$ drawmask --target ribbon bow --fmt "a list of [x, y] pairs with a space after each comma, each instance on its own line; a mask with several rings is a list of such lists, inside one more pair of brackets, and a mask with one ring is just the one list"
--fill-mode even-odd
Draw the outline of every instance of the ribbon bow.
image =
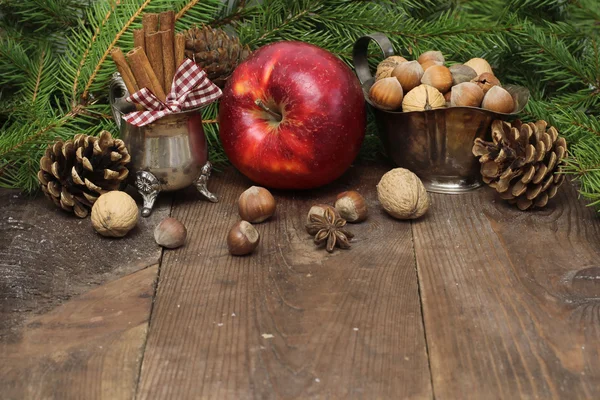
[[210, 81], [207, 76], [205, 71], [190, 59], [186, 59], [177, 70], [174, 76], [170, 93], [167, 96], [165, 102], [160, 101], [150, 90], [144, 88], [130, 95], [127, 99], [128, 102], [132, 102], [144, 106], [147, 110], [128, 113], [123, 118], [129, 123], [139, 127], [144, 126], [167, 115], [180, 112], [209, 104], [217, 100], [222, 94], [220, 88]]

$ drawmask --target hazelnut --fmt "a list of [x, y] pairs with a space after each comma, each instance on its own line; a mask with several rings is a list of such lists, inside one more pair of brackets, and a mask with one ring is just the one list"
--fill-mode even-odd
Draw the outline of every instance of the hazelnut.
[[493, 86], [500, 86], [500, 82], [493, 74], [488, 72], [485, 72], [480, 75], [471, 81], [479, 86], [483, 90], [484, 94], [488, 92]]
[[481, 58], [473, 58], [463, 64], [466, 66], [470, 67], [476, 72], [477, 76], [478, 76], [485, 72], [493, 73], [493, 71], [490, 65], [485, 59]]
[[243, 220], [236, 223], [230, 230], [227, 237], [227, 244], [230, 254], [240, 256], [250, 254], [258, 245], [260, 238], [258, 231], [248, 222]]
[[461, 64], [456, 64], [448, 68], [452, 75], [452, 82], [453, 86], [465, 82], [469, 82], [477, 77], [477, 73], [471, 67]]
[[425, 214], [430, 205], [430, 200], [427, 191], [419, 178], [409, 170], [401, 168], [396, 168], [384, 174], [377, 186], [378, 198], [384, 210], [394, 218], [403, 219], [415, 219]]
[[340, 216], [338, 212], [333, 206], [325, 204], [318, 204], [311, 207], [307, 215], [306, 221], [307, 225], [311, 223], [310, 216], [314, 214], [315, 215], [324, 216], [326, 208], [327, 209], [332, 209], [336, 215], [336, 216]]
[[415, 87], [420, 85], [421, 79], [424, 73], [424, 71], [420, 64], [416, 61], [411, 61], [400, 64], [393, 69], [391, 76], [396, 78], [400, 83], [402, 87], [404, 93], [407, 93]]
[[252, 186], [241, 194], [238, 200], [238, 209], [241, 218], [252, 223], [259, 223], [264, 221], [274, 214], [276, 206], [275, 200], [271, 193], [265, 188], [256, 186]]
[[424, 71], [425, 71], [431, 67], [434, 66], [441, 66], [444, 64], [440, 62], [435, 60], [428, 60], [420, 64]]
[[185, 243], [187, 235], [186, 227], [179, 220], [169, 217], [162, 220], [156, 227], [154, 231], [154, 237], [157, 244], [163, 247], [173, 249], [181, 246]]
[[482, 102], [481, 107], [488, 110], [500, 113], [510, 114], [514, 111], [515, 105], [514, 101], [512, 97], [508, 91], [499, 86], [493, 86], [485, 95]]
[[422, 64], [430, 61], [434, 61], [440, 64], [437, 65], [443, 65], [445, 61], [445, 59], [443, 55], [440, 51], [427, 51], [419, 56], [417, 60], [420, 64]]
[[443, 95], [435, 88], [429, 85], [421, 84], [409, 92], [404, 98], [402, 105], [403, 112], [418, 111], [424, 111], [441, 108], [445, 107], [446, 103]]
[[469, 82], [465, 82], [457, 85], [452, 88], [451, 103], [452, 107], [464, 106], [471, 107], [478, 107], [480, 106], [484, 96], [484, 92], [479, 86], [474, 83]]
[[398, 56], [390, 56], [378, 64], [376, 74], [376, 81], [385, 78], [390, 77], [393, 70], [396, 66], [402, 63], [408, 61], [404, 57]]
[[444, 98], [446, 102], [446, 106], [449, 106], [451, 101], [452, 91], [453, 88], [452, 87], [449, 91], [444, 94]]
[[446, 92], [451, 88], [452, 84], [452, 75], [447, 67], [441, 65], [437, 65], [429, 68], [425, 71], [421, 80], [421, 83], [429, 85], [439, 90], [442, 94]]
[[374, 83], [369, 92], [369, 96], [374, 105], [383, 110], [395, 110], [401, 108], [403, 97], [403, 89], [398, 79], [391, 77], [387, 78], [384, 78]]
[[366, 202], [362, 195], [356, 191], [347, 191], [339, 194], [335, 203], [335, 208], [341, 217], [342, 218], [349, 222], [362, 222], [367, 218], [368, 212]]

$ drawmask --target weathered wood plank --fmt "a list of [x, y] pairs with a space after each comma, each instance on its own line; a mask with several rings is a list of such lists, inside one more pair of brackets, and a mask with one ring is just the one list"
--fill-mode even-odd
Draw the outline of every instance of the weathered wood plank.
[[158, 269], [155, 265], [99, 287], [81, 296], [72, 299], [46, 314], [29, 319], [20, 338], [13, 343], [0, 343], [0, 397], [4, 399], [130, 399], [134, 396], [148, 324]]
[[[273, 220], [257, 226], [261, 234], [261, 244], [255, 255], [236, 259], [228, 255], [225, 240], [228, 229], [237, 221], [237, 197], [251, 184], [234, 171], [214, 177], [213, 186], [221, 201], [217, 204], [202, 202], [191, 190], [174, 204], [173, 215], [185, 223], [189, 233], [187, 246], [165, 254], [140, 380], [138, 398], [168, 399], [205, 398], [259, 399], [278, 398], [431, 398], [431, 389], [419, 301], [410, 224], [391, 220], [377, 206], [375, 185], [385, 170], [381, 168], [364, 168], [350, 173], [337, 184], [322, 190], [295, 194], [274, 193], [278, 202], [277, 213]], [[324, 250], [315, 248], [304, 228], [304, 220], [310, 206], [319, 202], [332, 202], [339, 190], [355, 188], [365, 194], [372, 212], [366, 223], [350, 227], [357, 235], [352, 249], [328, 255]]]
[[[162, 249], [154, 242], [153, 227], [163, 218], [169, 215], [172, 199], [168, 196], [162, 195], [151, 218], [141, 218], [138, 226], [123, 239], [104, 238], [94, 232], [89, 217], [82, 220], [57, 208], [43, 196], [27, 197], [14, 190], [0, 190], [0, 343], [16, 342], [22, 333], [21, 322], [26, 318], [49, 311], [71, 298], [105, 283], [159, 262]], [[142, 200], [132, 192], [140, 204]]]
[[600, 222], [593, 210], [579, 202], [574, 188], [566, 184], [560, 194], [544, 211], [520, 212], [494, 197], [493, 192], [485, 189], [461, 196], [433, 195], [434, 205], [427, 217], [413, 224], [415, 245], [435, 398], [440, 399], [517, 399], [600, 398], [600, 243]]

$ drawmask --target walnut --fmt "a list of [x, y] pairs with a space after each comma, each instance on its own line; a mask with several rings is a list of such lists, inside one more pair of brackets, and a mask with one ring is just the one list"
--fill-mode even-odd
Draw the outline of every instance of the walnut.
[[425, 214], [429, 207], [430, 201], [428, 194], [420, 179], [413, 173], [406, 169], [400, 168], [396, 168], [384, 174], [377, 186], [378, 198], [385, 211], [393, 217], [400, 219], [415, 219]]
[[123, 237], [132, 229], [136, 226], [138, 219], [138, 208], [134, 199], [126, 193], [122, 191], [111, 191], [101, 195], [92, 206], [91, 221], [94, 228], [100, 235], [111, 237]]

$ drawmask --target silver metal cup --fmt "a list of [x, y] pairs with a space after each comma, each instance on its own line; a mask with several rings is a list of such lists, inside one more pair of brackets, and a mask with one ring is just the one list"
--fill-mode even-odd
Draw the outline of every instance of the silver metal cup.
[[362, 86], [365, 99], [373, 108], [379, 133], [389, 156], [396, 165], [410, 170], [419, 176], [428, 191], [442, 193], [461, 193], [478, 187], [482, 184], [480, 176], [480, 164], [471, 152], [475, 138], [484, 138], [490, 135], [491, 122], [496, 119], [507, 119], [523, 110], [529, 98], [529, 91], [524, 87], [508, 85], [503, 86], [512, 96], [517, 106], [513, 114], [502, 114], [474, 107], [454, 107], [425, 111], [406, 112], [381, 110], [374, 106], [369, 97], [369, 91], [375, 80], [370, 71], [367, 58], [368, 45], [372, 40], [379, 46], [385, 58], [394, 55], [394, 49], [389, 39], [381, 33], [375, 33], [358, 39], [354, 45], [353, 58], [355, 69]]
[[122, 119], [122, 115], [136, 110], [134, 105], [125, 101], [129, 94], [119, 74], [115, 73], [111, 79], [109, 96], [113, 117], [120, 131], [121, 136], [131, 154], [130, 175], [134, 177], [133, 184], [144, 198], [142, 216], [149, 216], [159, 192], [178, 190], [194, 184], [209, 201], [216, 202], [217, 198], [206, 188], [212, 167], [208, 159], [207, 141], [204, 132], [200, 110], [194, 110], [168, 115], [143, 127], [137, 127], [128, 123]]

